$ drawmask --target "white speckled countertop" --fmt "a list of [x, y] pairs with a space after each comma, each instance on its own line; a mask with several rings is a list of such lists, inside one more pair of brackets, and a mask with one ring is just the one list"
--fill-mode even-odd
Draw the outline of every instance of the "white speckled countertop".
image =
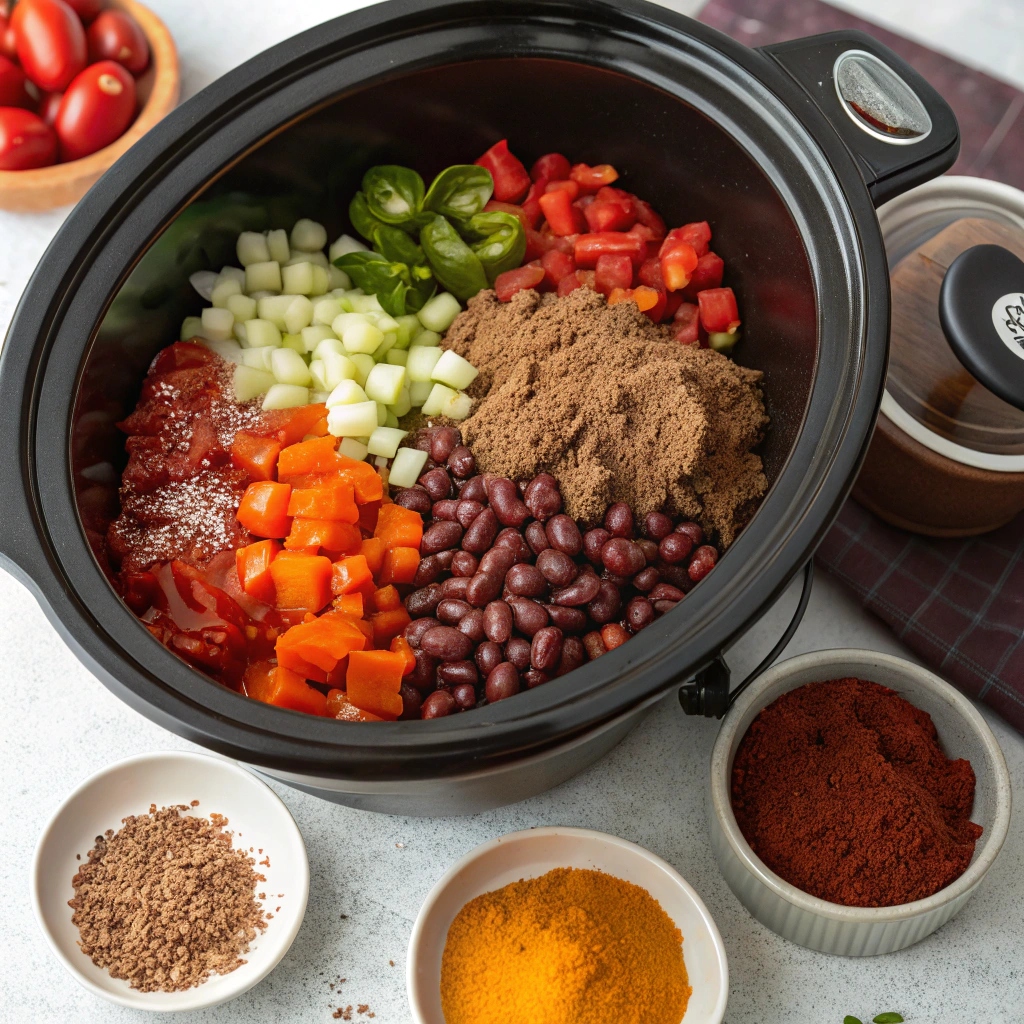
[[[1024, 1018], [1024, 961], [1020, 946], [1024, 909], [1024, 817], [1015, 814], [1002, 855], [974, 898], [953, 922], [915, 947], [887, 957], [865, 960], [831, 958], [788, 944], [750, 918], [724, 884], [711, 857], [704, 817], [704, 785], [716, 723], [686, 718], [671, 696], [603, 762], [553, 792], [524, 803], [468, 819], [393, 818], [350, 810], [277, 786], [305, 836], [311, 867], [310, 902], [303, 928], [289, 954], [268, 979], [232, 1004], [178, 1018], [182, 1024], [331, 1021], [333, 1007], [368, 1003], [376, 1024], [408, 1023], [404, 984], [405, 949], [415, 914], [428, 889], [453, 861], [478, 843], [507, 831], [542, 824], [578, 825], [611, 832], [643, 845], [671, 862], [700, 892], [723, 933], [732, 976], [728, 1024], [839, 1024], [848, 1012], [867, 1020], [882, 1010], [899, 1009], [910, 1024], [966, 1020], [1019, 1024]], [[0, 719], [0, 781], [4, 819], [0, 858], [7, 954], [0, 961], [0, 1024], [42, 1021], [122, 1024], [151, 1018], [86, 995], [51, 955], [33, 919], [28, 896], [28, 870], [38, 833], [52, 810], [79, 781], [109, 762], [143, 751], [191, 746], [120, 704], [65, 648], [25, 588], [0, 572], [0, 661], [5, 667], [5, 709]], [[182, 51], [185, 96], [280, 38], [355, 6], [345, 0], [308, 0], [287, 6], [259, 0], [149, 0], [168, 23]], [[955, 0], [842, 0], [842, 6], [914, 34], [923, 41], [1024, 86], [1024, 5], [1018, 0], [982, 0], [967, 9]], [[819, 576], [808, 613], [787, 654], [835, 646], [860, 646], [907, 655], [890, 631], [862, 612], [833, 581]], [[6, 327], [27, 277], [67, 211], [29, 217], [0, 213], [0, 336]], [[742, 673], [770, 646], [796, 601], [793, 592], [732, 652], [729, 661]], [[986, 711], [1003, 748], [1017, 793], [1024, 793], [1024, 739]], [[670, 6], [692, 12], [700, 1], [672, 0]], [[340, 976], [347, 979], [339, 993], [329, 988]]]

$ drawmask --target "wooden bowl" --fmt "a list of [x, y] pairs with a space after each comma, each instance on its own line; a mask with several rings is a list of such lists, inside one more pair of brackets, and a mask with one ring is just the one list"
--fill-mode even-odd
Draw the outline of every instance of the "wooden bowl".
[[150, 65], [137, 81], [141, 108], [136, 118], [123, 135], [108, 146], [84, 158], [33, 170], [0, 171], [0, 208], [18, 212], [37, 212], [77, 202], [112, 164], [175, 106], [179, 97], [180, 77], [177, 51], [169, 31], [155, 14], [135, 0], [109, 0], [107, 6], [123, 10], [137, 20], [149, 43], [151, 54]]

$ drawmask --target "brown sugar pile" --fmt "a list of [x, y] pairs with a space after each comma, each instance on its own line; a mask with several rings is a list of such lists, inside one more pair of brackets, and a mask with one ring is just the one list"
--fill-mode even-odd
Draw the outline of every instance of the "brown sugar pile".
[[98, 836], [86, 862], [73, 878], [72, 921], [79, 928], [81, 949], [94, 963], [141, 991], [182, 991], [201, 984], [211, 973], [227, 974], [246, 962], [242, 957], [257, 934], [268, 926], [254, 892], [263, 877], [254, 871], [254, 859], [232, 846], [232, 838], [224, 829], [228, 819], [214, 813], [210, 819], [180, 813], [191, 809], [183, 804], [158, 810], [152, 804], [148, 814], [125, 817], [122, 829]]
[[502, 304], [491, 290], [479, 293], [452, 325], [443, 343], [481, 370], [469, 393], [476, 399], [472, 415], [460, 426], [483, 470], [521, 479], [545, 470], [559, 479], [568, 514], [591, 523], [601, 518], [611, 502], [624, 501], [640, 516], [655, 510], [695, 519], [729, 545], [768, 487], [760, 459], [753, 451], [768, 424], [759, 385], [761, 375], [714, 351], [678, 344], [668, 329], [654, 324], [629, 301], [609, 307], [602, 295], [582, 287], [563, 298], [524, 290]]

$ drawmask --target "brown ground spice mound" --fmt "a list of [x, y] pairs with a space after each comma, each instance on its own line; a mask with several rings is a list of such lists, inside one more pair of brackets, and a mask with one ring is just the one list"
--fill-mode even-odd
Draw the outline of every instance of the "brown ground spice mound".
[[737, 750], [732, 777], [732, 803], [739, 828], [756, 854], [778, 875], [809, 894], [842, 905], [871, 907], [896, 906], [929, 896], [953, 882], [968, 868], [981, 827], [969, 821], [975, 795], [975, 775], [969, 761], [947, 759], [930, 716], [890, 689], [870, 681], [849, 678], [805, 685], [778, 698], [758, 714]]
[[184, 990], [201, 984], [211, 973], [226, 974], [247, 962], [241, 958], [257, 934], [268, 926], [255, 894], [256, 884], [264, 878], [253, 870], [254, 859], [232, 846], [232, 838], [224, 829], [228, 819], [214, 813], [209, 819], [181, 813], [191, 809], [183, 804], [158, 810], [152, 804], [148, 814], [125, 817], [122, 828], [97, 837], [86, 862], [74, 877], [73, 922], [79, 929], [81, 950], [113, 977], [128, 980], [132, 988], [147, 992]]
[[677, 344], [668, 329], [654, 324], [629, 301], [609, 307], [603, 296], [583, 287], [562, 298], [524, 290], [502, 304], [490, 290], [479, 293], [451, 326], [443, 344], [469, 359], [481, 372], [469, 391], [477, 401], [461, 430], [483, 469], [519, 480], [547, 470], [559, 480], [568, 514], [591, 523], [601, 518], [611, 502], [626, 501], [640, 517], [655, 509], [697, 520], [727, 547], [768, 487], [759, 456], [752, 454], [767, 424], [759, 383], [761, 375], [713, 351]]

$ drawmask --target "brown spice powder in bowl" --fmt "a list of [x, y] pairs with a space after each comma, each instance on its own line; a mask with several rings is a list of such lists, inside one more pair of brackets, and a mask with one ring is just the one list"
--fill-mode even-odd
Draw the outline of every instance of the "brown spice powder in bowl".
[[469, 391], [476, 400], [472, 414], [460, 427], [484, 470], [521, 480], [547, 470], [559, 480], [568, 514], [591, 523], [600, 519], [612, 502], [624, 501], [640, 516], [655, 510], [695, 519], [728, 547], [768, 487], [761, 461], [753, 452], [767, 425], [759, 374], [714, 351], [678, 344], [667, 328], [654, 324], [629, 301], [609, 307], [603, 296], [583, 287], [562, 298], [524, 290], [502, 304], [491, 290], [479, 293], [451, 326], [443, 344], [471, 361], [481, 372]]

